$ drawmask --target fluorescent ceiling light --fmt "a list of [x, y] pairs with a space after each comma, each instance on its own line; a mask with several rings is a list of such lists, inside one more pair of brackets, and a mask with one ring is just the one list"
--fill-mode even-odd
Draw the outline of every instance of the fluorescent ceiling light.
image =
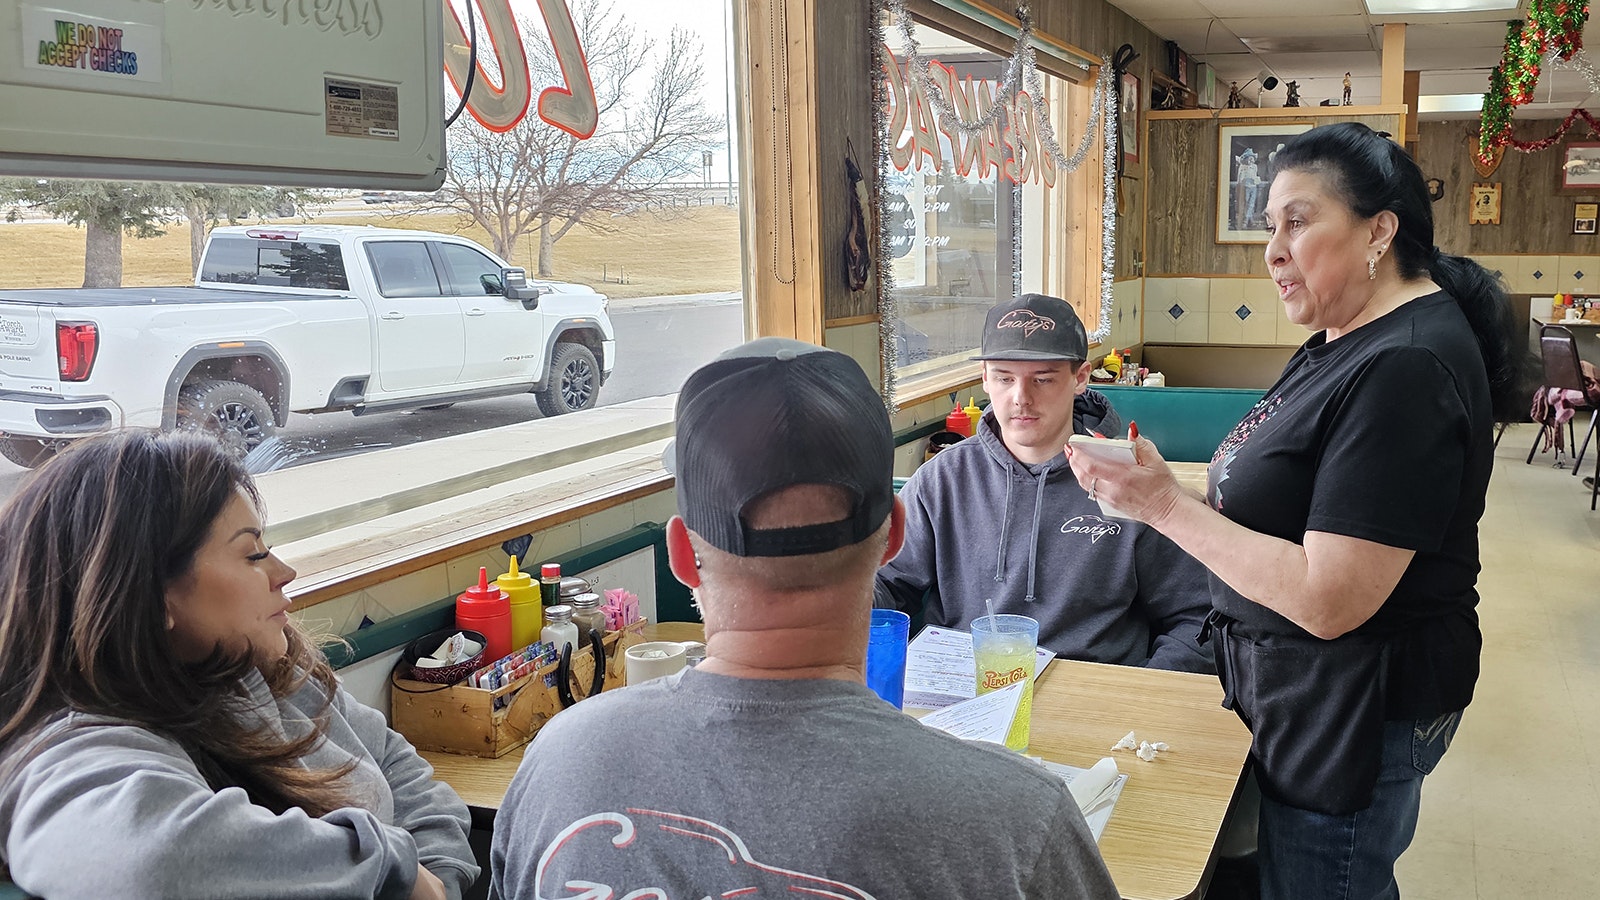
[[1441, 94], [1439, 95], [1421, 95], [1418, 99], [1418, 113], [1461, 112], [1481, 110], [1483, 103], [1483, 94]]
[[1517, 9], [1520, 5], [1518, 0], [1364, 0], [1370, 15], [1405, 15], [1488, 11]]

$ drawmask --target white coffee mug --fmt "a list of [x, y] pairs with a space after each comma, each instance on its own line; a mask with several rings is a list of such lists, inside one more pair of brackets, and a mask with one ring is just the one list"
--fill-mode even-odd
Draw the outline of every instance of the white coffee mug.
[[633, 685], [653, 679], [671, 675], [685, 668], [687, 646], [683, 643], [668, 641], [654, 641], [636, 644], [627, 648], [625, 652], [626, 684]]

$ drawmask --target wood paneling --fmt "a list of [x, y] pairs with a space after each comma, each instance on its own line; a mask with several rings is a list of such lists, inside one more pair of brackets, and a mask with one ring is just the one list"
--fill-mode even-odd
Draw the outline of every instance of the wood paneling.
[[[816, 67], [820, 182], [817, 195], [821, 228], [820, 261], [824, 320], [857, 320], [877, 313], [874, 281], [861, 291], [850, 291], [844, 257], [851, 189], [846, 166], [847, 138], [866, 180], [867, 196], [871, 198], [876, 178], [871, 106], [872, 90], [872, 61], [870, 5], [866, 0], [815, 0], [816, 32], [819, 36], [819, 63]], [[869, 210], [865, 210], [872, 254], [878, 254], [876, 229]]]
[[[1600, 254], [1600, 236], [1572, 234], [1573, 203], [1600, 201], [1600, 191], [1585, 193], [1560, 192], [1561, 167], [1564, 157], [1562, 145], [1529, 154], [1507, 149], [1497, 170], [1485, 179], [1473, 170], [1468, 142], [1479, 126], [1475, 121], [1421, 122], [1418, 160], [1425, 176], [1444, 179], [1444, 196], [1433, 204], [1436, 244], [1448, 252], [1463, 255], [1538, 254]], [[1503, 184], [1501, 225], [1468, 225], [1470, 190], [1473, 182]], [[1520, 140], [1536, 140], [1552, 135], [1558, 123], [1550, 119], [1516, 123], [1513, 135]], [[1581, 126], [1569, 134], [1569, 139], [1580, 140]]]
[[1145, 237], [1149, 251], [1147, 276], [1209, 274], [1266, 275], [1262, 244], [1220, 244], [1215, 241], [1219, 118], [1229, 125], [1265, 125], [1314, 119], [1319, 125], [1335, 121], [1360, 121], [1376, 129], [1398, 134], [1401, 116], [1393, 112], [1346, 113], [1310, 108], [1303, 110], [1273, 110], [1273, 115], [1253, 115], [1236, 112], [1217, 118], [1207, 111], [1185, 114], [1162, 114], [1149, 120], [1148, 144], [1151, 148], [1148, 183], [1150, 192]]
[[[1165, 72], [1165, 53], [1163, 41], [1120, 9], [1099, 0], [1040, 0], [1032, 5], [1037, 29], [1106, 59], [1108, 65], [1115, 50], [1124, 43], [1129, 43], [1139, 55], [1128, 70], [1140, 80], [1142, 115], [1148, 115], [1152, 66]], [[1145, 194], [1149, 184], [1147, 168], [1154, 135], [1147, 132], [1141, 138], [1142, 155], [1138, 164], [1125, 167], [1120, 183], [1121, 193], [1116, 224], [1117, 256], [1115, 267], [1116, 279], [1127, 279], [1141, 274], [1137, 267], [1146, 260], [1146, 238], [1142, 224]], [[1062, 136], [1061, 143], [1069, 151], [1081, 137], [1081, 131]]]

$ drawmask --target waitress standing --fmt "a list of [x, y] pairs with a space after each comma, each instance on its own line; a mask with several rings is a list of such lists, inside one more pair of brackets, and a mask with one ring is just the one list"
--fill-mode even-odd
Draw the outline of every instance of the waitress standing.
[[1434, 248], [1430, 202], [1421, 172], [1400, 146], [1363, 125], [1343, 122], [1300, 134], [1278, 153], [1268, 201], [1266, 261], [1289, 319], [1315, 332], [1256, 406], [1220, 445], [1211, 464], [1205, 498], [1182, 490], [1150, 441], [1138, 441], [1136, 464], [1114, 464], [1083, 454], [1068, 458], [1083, 487], [1161, 531], [1210, 569], [1214, 612], [1207, 623], [1228, 705], [1252, 729], [1252, 754], [1262, 791], [1259, 843], [1263, 898], [1398, 898], [1393, 869], [1416, 829], [1423, 780], [1443, 755], [1473, 694], [1481, 648], [1475, 585], [1480, 566], [1477, 530], [1492, 466], [1492, 423], [1518, 403], [1509, 306], [1497, 282], [1477, 264]]

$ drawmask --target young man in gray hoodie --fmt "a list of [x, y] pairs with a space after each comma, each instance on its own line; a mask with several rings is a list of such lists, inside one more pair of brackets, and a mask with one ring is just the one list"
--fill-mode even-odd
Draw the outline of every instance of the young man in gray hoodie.
[[1210, 606], [1206, 570], [1162, 535], [1141, 523], [1104, 516], [1097, 503], [1077, 483], [1065, 461], [1064, 446], [1069, 435], [1120, 428], [1107, 402], [1081, 404], [1091, 368], [1086, 330], [1069, 304], [1051, 296], [1028, 294], [990, 309], [982, 339], [983, 385], [992, 402], [971, 438], [946, 449], [918, 469], [899, 494], [907, 509], [906, 542], [900, 554], [878, 571], [875, 604], [924, 614], [926, 624], [966, 630], [993, 599], [996, 612], [1027, 615], [1040, 622], [1039, 643], [1065, 658], [1208, 673], [1215, 671], [1211, 652], [1196, 640]]

